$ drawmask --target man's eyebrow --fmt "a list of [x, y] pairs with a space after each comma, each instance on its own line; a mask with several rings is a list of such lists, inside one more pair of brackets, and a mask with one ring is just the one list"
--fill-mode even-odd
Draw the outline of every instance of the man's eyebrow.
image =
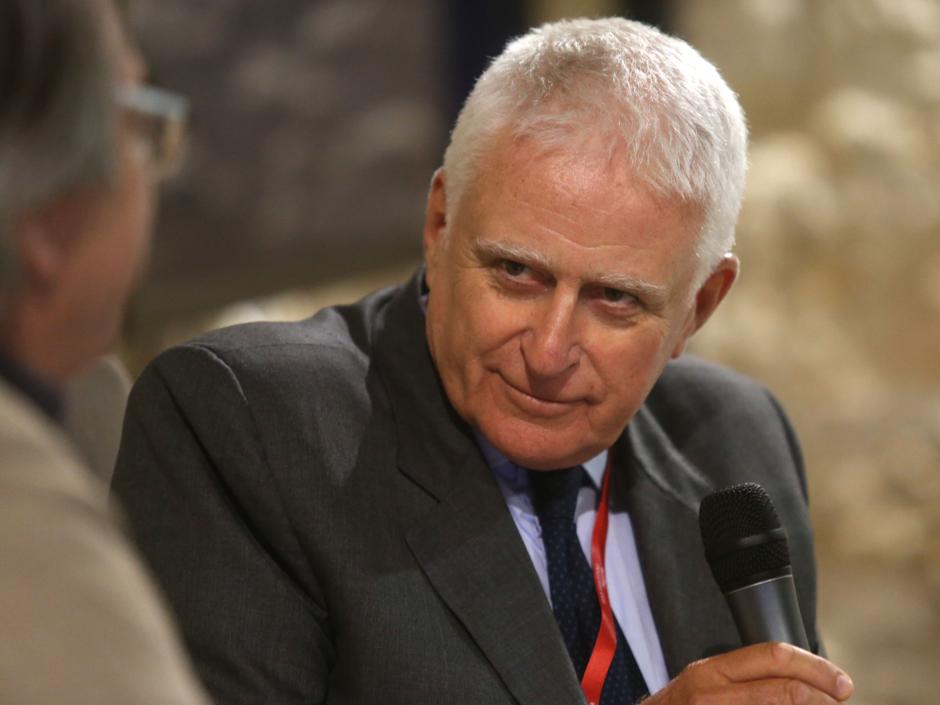
[[[616, 289], [636, 296], [654, 307], [663, 305], [669, 300], [668, 286], [653, 283], [628, 275], [612, 272], [591, 272], [585, 280], [594, 285]], [[476, 238], [472, 246], [476, 254], [495, 259], [506, 259], [533, 266], [548, 272], [552, 271], [551, 260], [542, 253], [511, 243]]]
[[534, 266], [544, 270], [551, 270], [551, 262], [543, 253], [510, 243], [477, 238], [473, 242], [473, 248], [476, 253], [496, 259], [507, 259]]
[[668, 299], [668, 290], [666, 286], [649, 282], [632, 276], [608, 272], [595, 272], [588, 275], [588, 280], [597, 285], [619, 290], [636, 295], [653, 303], [665, 303]]

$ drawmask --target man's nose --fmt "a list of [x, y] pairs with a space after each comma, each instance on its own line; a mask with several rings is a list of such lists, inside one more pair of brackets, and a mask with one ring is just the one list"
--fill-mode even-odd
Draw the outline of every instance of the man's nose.
[[521, 347], [527, 370], [530, 374], [544, 378], [555, 377], [577, 366], [581, 350], [576, 330], [575, 319], [577, 304], [577, 292], [566, 292], [558, 290], [545, 307], [532, 326], [524, 335]]

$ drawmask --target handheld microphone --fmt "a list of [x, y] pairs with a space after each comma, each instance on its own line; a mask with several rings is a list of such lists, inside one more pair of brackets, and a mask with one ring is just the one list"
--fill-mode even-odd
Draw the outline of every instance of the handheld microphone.
[[781, 525], [770, 497], [759, 484], [745, 483], [717, 491], [702, 500], [699, 512], [700, 530], [707, 560], [717, 583], [727, 601], [744, 645], [772, 641], [788, 643], [807, 650], [809, 646], [798, 603], [792, 572], [786, 531]]

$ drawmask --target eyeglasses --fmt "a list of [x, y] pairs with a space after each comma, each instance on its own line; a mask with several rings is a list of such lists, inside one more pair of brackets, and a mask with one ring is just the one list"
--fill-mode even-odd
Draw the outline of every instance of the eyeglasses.
[[170, 176], [178, 170], [183, 160], [186, 142], [188, 103], [187, 99], [177, 94], [156, 87], [136, 84], [128, 84], [118, 87], [116, 94], [116, 103], [133, 115], [141, 135], [148, 147], [154, 171], [159, 178]]

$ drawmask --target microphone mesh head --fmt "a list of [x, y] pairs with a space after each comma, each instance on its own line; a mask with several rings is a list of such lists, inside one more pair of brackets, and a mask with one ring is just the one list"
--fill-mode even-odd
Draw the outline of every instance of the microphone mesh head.
[[707, 559], [719, 587], [725, 592], [747, 585], [764, 574], [790, 572], [790, 558], [786, 536], [775, 537], [770, 533], [781, 528], [780, 521], [769, 495], [759, 484], [745, 483], [717, 491], [703, 500], [699, 512], [700, 531]]

